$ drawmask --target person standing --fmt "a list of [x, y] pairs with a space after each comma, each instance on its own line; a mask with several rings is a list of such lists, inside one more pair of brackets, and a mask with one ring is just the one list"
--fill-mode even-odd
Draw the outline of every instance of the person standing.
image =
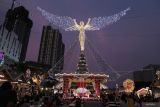
[[134, 107], [134, 101], [132, 96], [130, 94], [127, 100], [127, 103], [128, 107]]
[[16, 90], [15, 92], [12, 88], [12, 86], [11, 82], [7, 81], [5, 82], [4, 82], [0, 88], [0, 107], [15, 107], [17, 103], [17, 95]]
[[81, 99], [80, 98], [76, 98], [75, 107], [81, 107]]

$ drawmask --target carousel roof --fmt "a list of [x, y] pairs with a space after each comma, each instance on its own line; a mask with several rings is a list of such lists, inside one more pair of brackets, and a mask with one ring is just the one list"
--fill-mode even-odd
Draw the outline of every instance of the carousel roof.
[[78, 77], [76, 76], [81, 77], [97, 77], [108, 78], [109, 76], [110, 75], [102, 74], [97, 74], [87, 73], [83, 74], [71, 73], [64, 73], [60, 74], [62, 73], [58, 73], [54, 75], [57, 77]]

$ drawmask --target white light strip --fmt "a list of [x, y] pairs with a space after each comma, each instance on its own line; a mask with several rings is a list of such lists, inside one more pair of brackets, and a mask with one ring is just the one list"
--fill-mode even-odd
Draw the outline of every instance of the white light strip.
[[8, 81], [5, 79], [0, 79], [0, 81]]
[[4, 78], [4, 75], [0, 75], [1, 78]]

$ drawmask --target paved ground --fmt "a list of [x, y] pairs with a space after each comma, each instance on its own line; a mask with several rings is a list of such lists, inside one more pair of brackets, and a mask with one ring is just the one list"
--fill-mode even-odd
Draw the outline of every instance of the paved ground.
[[84, 107], [104, 107], [102, 106], [100, 101], [85, 101], [84, 103]]
[[[106, 106], [102, 106], [102, 103], [99, 101], [85, 101], [82, 107], [108, 107]], [[160, 107], [160, 102], [158, 103], [149, 102], [148, 103], [144, 103], [143, 102], [142, 107]], [[127, 104], [123, 103], [122, 102], [120, 107], [127, 107]], [[140, 107], [139, 104], [136, 104], [135, 107]], [[60, 106], [63, 107], [69, 107], [66, 105], [62, 105], [64, 106]]]

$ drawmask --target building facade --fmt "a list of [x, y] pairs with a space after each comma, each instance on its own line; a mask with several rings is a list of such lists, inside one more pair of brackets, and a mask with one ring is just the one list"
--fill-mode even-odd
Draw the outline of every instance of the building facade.
[[43, 26], [43, 28], [41, 40], [40, 46], [38, 59], [38, 63], [49, 65], [53, 67], [56, 72], [60, 72], [63, 68], [64, 58], [63, 59], [64, 54], [65, 46], [62, 40], [62, 36], [60, 32], [58, 31], [60, 30], [54, 29], [50, 26]]
[[137, 89], [138, 89], [151, 86], [152, 82], [154, 82], [154, 81], [156, 78], [156, 73], [159, 69], [160, 71], [160, 65], [150, 64], [144, 67], [143, 68], [143, 69], [139, 71], [135, 71], [133, 74], [135, 84], [136, 88]]
[[7, 11], [5, 18], [5, 20], [0, 30], [0, 51], [4, 52], [5, 54], [5, 60], [4, 62], [9, 65], [15, 62], [24, 61], [25, 59], [27, 49], [30, 33], [32, 26], [32, 22], [28, 17], [29, 13], [23, 6], [19, 6], [21, 7], [12, 8]]
[[20, 61], [25, 61], [27, 50], [29, 39], [31, 30], [33, 23], [31, 19], [29, 19], [29, 12], [22, 6], [18, 7], [14, 9], [15, 14], [19, 16], [18, 19], [19, 20], [16, 20], [14, 28], [14, 32], [18, 35], [19, 40], [22, 44], [22, 47], [20, 57]]

